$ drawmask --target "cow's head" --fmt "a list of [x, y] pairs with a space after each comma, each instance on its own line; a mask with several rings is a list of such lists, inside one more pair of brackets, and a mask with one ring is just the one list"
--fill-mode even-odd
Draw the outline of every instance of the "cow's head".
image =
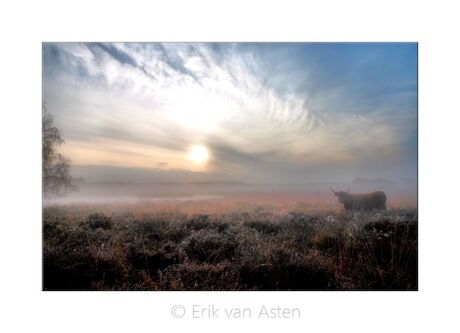
[[349, 201], [350, 195], [349, 191], [349, 187], [348, 186], [347, 192], [343, 191], [334, 191], [332, 187], [330, 187], [331, 191], [338, 197], [340, 203], [345, 203]]

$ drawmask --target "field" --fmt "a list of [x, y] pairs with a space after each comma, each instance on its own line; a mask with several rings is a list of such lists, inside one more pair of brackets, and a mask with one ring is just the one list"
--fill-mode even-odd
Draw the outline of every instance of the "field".
[[244, 198], [154, 202], [145, 201], [130, 203], [45, 205], [43, 212], [43, 289], [48, 290], [418, 290], [418, 246], [417, 242], [418, 220], [416, 206], [402, 200], [384, 212], [344, 212], [335, 201], [319, 197], [314, 200], [301, 200], [285, 195], [274, 196], [265, 194], [248, 200]]

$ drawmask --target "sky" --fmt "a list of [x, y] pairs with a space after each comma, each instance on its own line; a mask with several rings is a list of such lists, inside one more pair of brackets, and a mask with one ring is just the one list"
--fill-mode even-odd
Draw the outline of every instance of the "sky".
[[297, 183], [350, 181], [355, 178], [386, 178], [394, 181], [417, 178], [417, 43], [43, 43], [43, 98], [66, 142], [58, 150], [71, 160], [73, 176], [92, 180], [149, 182], [232, 181], [251, 183]]

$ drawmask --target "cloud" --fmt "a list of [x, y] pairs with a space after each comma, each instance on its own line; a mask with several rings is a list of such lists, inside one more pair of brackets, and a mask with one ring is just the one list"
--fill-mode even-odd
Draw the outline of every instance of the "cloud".
[[87, 45], [90, 50], [94, 51], [95, 48], [98, 48], [104, 51], [116, 60], [122, 65], [127, 64], [142, 71], [144, 74], [152, 79], [155, 79], [155, 77], [145, 70], [145, 68], [137, 63], [128, 53], [121, 50], [112, 44], [104, 43], [88, 43]]
[[[186, 151], [191, 144], [203, 144], [210, 147], [213, 159], [205, 171], [217, 173], [224, 171], [249, 178], [265, 170], [268, 177], [285, 177], [286, 173], [303, 179], [314, 169], [334, 165], [339, 169], [345, 163], [366, 165], [370, 168], [385, 159], [395, 161], [406, 153], [416, 130], [416, 72], [405, 72], [412, 64], [399, 48], [371, 47], [330, 47], [306, 44], [271, 44], [95, 43], [46, 43], [44, 47], [44, 98], [56, 116], [56, 121], [70, 144], [63, 148], [76, 164], [110, 165], [178, 169], [195, 171], [186, 158]], [[406, 66], [397, 65], [402, 58]], [[385, 57], [391, 60], [389, 65], [385, 63]]]

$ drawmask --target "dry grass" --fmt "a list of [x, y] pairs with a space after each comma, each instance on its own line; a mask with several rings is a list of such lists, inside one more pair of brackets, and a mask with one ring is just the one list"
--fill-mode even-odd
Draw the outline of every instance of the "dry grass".
[[283, 290], [368, 289], [417, 290], [417, 211], [413, 209], [391, 209], [386, 212], [342, 212], [334, 203], [326, 203], [320, 208], [294, 202], [253, 202], [217, 200], [213, 202], [196, 202], [153, 204], [64, 206], [45, 207], [44, 212], [44, 237], [43, 241], [44, 267], [44, 289], [49, 290]]

